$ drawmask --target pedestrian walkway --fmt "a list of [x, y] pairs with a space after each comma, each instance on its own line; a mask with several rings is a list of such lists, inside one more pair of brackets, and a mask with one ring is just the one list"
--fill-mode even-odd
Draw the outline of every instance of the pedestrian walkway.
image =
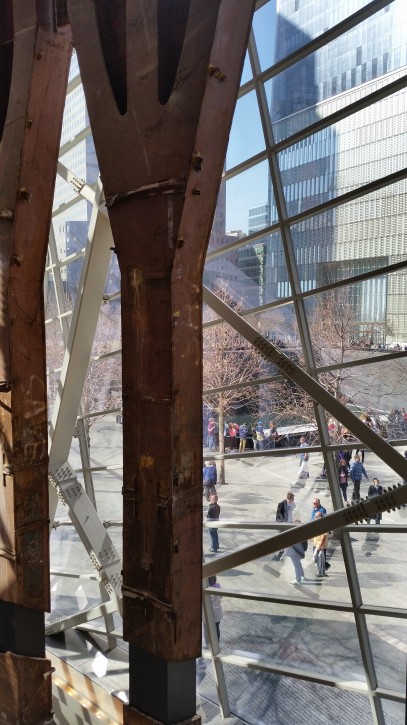
[[[223, 597], [224, 620], [221, 625], [221, 655], [235, 655], [254, 660], [264, 659], [278, 668], [307, 670], [327, 676], [366, 683], [346, 570], [339, 539], [331, 534], [327, 553], [330, 566], [327, 577], [317, 579], [310, 544], [304, 562], [305, 581], [298, 585], [292, 585], [294, 570], [290, 559], [275, 561], [269, 556], [218, 574], [221, 589], [235, 593], [233, 598]], [[229, 700], [233, 714], [254, 725], [301, 725], [308, 722], [330, 724], [333, 718], [337, 725], [346, 725], [350, 722], [373, 725], [368, 697], [354, 692], [339, 693], [336, 689], [271, 674], [225, 664]], [[322, 456], [311, 452], [309, 464], [310, 478], [297, 480], [298, 459], [292, 452], [286, 456], [227, 458], [225, 462], [226, 485], [217, 487], [222, 521], [274, 522], [277, 505], [291, 490], [295, 495], [294, 518], [304, 523], [310, 521], [313, 499], [318, 496], [329, 514], [333, 509], [327, 480], [321, 476]], [[407, 535], [381, 532], [373, 523], [370, 531], [352, 533], [350, 538], [364, 604], [371, 606], [404, 606], [407, 593], [407, 579], [399, 566], [400, 543], [406, 541]], [[406, 667], [403, 642], [407, 641], [407, 625], [401, 620], [370, 616], [367, 621], [379, 684], [404, 694]], [[208, 531], [204, 531], [204, 552], [206, 561], [269, 536], [270, 532], [219, 528], [219, 554], [211, 554]], [[393, 473], [371, 453], [366, 453], [365, 464], [369, 477], [378, 476], [385, 487], [396, 482]], [[197, 688], [203, 697], [217, 701], [212, 664], [208, 660], [203, 671], [198, 675]], [[398, 725], [404, 716], [404, 707], [398, 703], [386, 701], [386, 724]], [[382, 525], [407, 524], [407, 509], [383, 515]], [[265, 602], [237, 597], [240, 593], [262, 594], [293, 602], [289, 607], [285, 602]], [[342, 606], [342, 611], [309, 608], [315, 602], [325, 602], [329, 607]], [[321, 713], [315, 704], [322, 697], [326, 705]], [[369, 481], [362, 484], [361, 494], [366, 497]]]

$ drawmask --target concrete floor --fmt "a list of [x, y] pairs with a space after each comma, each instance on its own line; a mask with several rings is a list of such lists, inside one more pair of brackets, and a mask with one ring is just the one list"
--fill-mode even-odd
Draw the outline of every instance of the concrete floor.
[[[279, 666], [296, 668], [363, 683], [365, 677], [354, 616], [350, 613], [304, 608], [300, 600], [329, 601], [350, 604], [351, 600], [340, 543], [331, 537], [329, 552], [330, 574], [322, 583], [316, 579], [311, 552], [307, 553], [304, 565], [307, 582], [299, 587], [292, 586], [293, 568], [290, 559], [278, 563], [267, 557], [219, 575], [218, 579], [223, 589], [289, 596], [299, 603], [291, 606], [223, 597], [224, 619], [221, 625], [221, 654], [236, 654], [254, 659], [263, 658]], [[203, 722], [252, 723], [256, 725], [298, 725], [302, 723], [347, 725], [351, 723], [374, 724], [369, 701], [365, 695], [228, 664], [224, 667], [232, 716], [224, 721], [220, 715], [211, 660], [199, 660], [197, 670], [197, 688]], [[274, 521], [277, 504], [290, 489], [296, 494], [295, 518], [309, 521], [313, 496], [318, 495], [329, 513], [332, 509], [325, 482], [321, 477], [321, 455], [310, 455], [310, 479], [297, 482], [298, 458], [290, 454], [284, 457], [240, 459], [232, 456], [226, 462], [226, 485], [218, 487], [221, 520]], [[352, 534], [351, 539], [364, 604], [404, 608], [407, 600], [407, 571], [400, 564], [400, 550], [406, 551], [407, 534], [381, 533], [372, 525], [372, 532]], [[104, 638], [93, 638], [71, 629], [64, 634], [48, 638], [48, 646], [57, 655], [124, 700], [127, 695], [127, 644], [118, 638], [116, 648], [108, 652]], [[103, 520], [121, 520], [120, 426], [113, 419], [96, 422], [91, 431], [91, 465], [118, 465], [115, 470], [95, 474], [95, 485], [99, 514]], [[405, 694], [407, 641], [407, 623], [402, 619], [368, 616], [367, 622], [379, 685]], [[58, 577], [52, 579], [52, 611], [49, 621], [100, 602], [98, 585], [94, 582]], [[89, 560], [74, 530], [69, 527], [60, 527], [53, 533], [51, 544], [52, 568], [93, 574]], [[220, 550], [217, 556], [241, 546], [256, 542], [268, 534], [257, 531], [219, 530]], [[384, 486], [398, 482], [392, 472], [369, 451], [364, 461], [369, 477], [378, 476]], [[388, 700], [384, 703], [385, 725], [400, 725], [404, 720], [404, 705]], [[382, 524], [407, 524], [407, 508], [390, 514], [384, 514]], [[117, 548], [121, 548], [121, 528], [110, 528], [109, 532]], [[208, 531], [204, 531], [203, 543], [206, 560], [211, 557]], [[67, 519], [65, 509], [57, 512], [57, 519]], [[72, 465], [81, 465], [75, 451]], [[362, 495], [367, 493], [368, 482], [362, 486]], [[115, 616], [116, 627], [120, 628], [120, 618]]]

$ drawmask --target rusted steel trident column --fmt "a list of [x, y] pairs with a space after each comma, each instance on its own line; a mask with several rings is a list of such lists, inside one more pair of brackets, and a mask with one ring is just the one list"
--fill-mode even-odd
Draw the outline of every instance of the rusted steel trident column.
[[145, 0], [138, 3], [95, 0], [94, 4], [70, 0], [69, 11], [122, 279], [124, 482], [124, 636], [130, 643], [130, 705], [125, 712], [125, 723], [173, 722], [195, 718], [195, 659], [201, 651], [202, 468], [201, 399], [201, 335], [202, 269], [222, 171], [226, 146], [253, 10], [254, 2], [237, 0]]
[[0, 494], [0, 706], [2, 722], [36, 724], [51, 720], [51, 688], [50, 663], [45, 657], [44, 612], [49, 610], [49, 560], [47, 426], [43, 292], [43, 278], [63, 110], [71, 49], [69, 27], [57, 29], [51, 0], [2, 0], [0, 14], [0, 272], [1, 298], [0, 333], [0, 415], [2, 480]]

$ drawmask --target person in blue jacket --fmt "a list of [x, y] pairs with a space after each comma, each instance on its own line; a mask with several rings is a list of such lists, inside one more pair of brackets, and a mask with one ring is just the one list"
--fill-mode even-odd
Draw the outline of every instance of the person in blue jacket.
[[358, 455], [355, 455], [350, 467], [350, 477], [353, 483], [352, 500], [356, 500], [360, 499], [360, 487], [362, 475], [369, 481], [365, 468]]
[[217, 470], [215, 461], [211, 460], [206, 462], [205, 466], [203, 468], [203, 480], [204, 492], [206, 496], [207, 501], [209, 501], [211, 495], [216, 494]]

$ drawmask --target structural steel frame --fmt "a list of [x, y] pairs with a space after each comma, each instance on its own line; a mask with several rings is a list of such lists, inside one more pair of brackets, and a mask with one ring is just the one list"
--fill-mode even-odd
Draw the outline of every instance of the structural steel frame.
[[[247, 310], [242, 317], [225, 306], [208, 291], [204, 291], [204, 299], [218, 314], [256, 347], [262, 355], [270, 359], [301, 386], [318, 404], [316, 410], [321, 445], [310, 450], [323, 450], [327, 469], [329, 486], [335, 509], [342, 506], [334, 485], [334, 475], [331, 452], [338, 448], [330, 444], [323, 410], [329, 411], [352, 431], [360, 441], [370, 447], [374, 446], [380, 457], [403, 478], [407, 478], [406, 462], [391, 446], [373, 433], [344, 407], [335, 401], [317, 382], [317, 374], [334, 366], [317, 367], [313, 359], [303, 302], [307, 297], [354, 282], [372, 278], [405, 268], [407, 262], [400, 262], [302, 293], [298, 281], [290, 228], [293, 224], [395, 182], [406, 177], [406, 170], [391, 174], [303, 213], [290, 217], [286, 213], [280, 173], [277, 161], [277, 152], [355, 112], [407, 86], [407, 76], [402, 76], [393, 83], [358, 100], [348, 108], [331, 114], [282, 142], [274, 143], [264, 91], [264, 83], [278, 73], [329, 42], [385, 6], [391, 4], [392, 0], [374, 0], [363, 9], [340, 23], [272, 68], [265, 71], [260, 70], [254, 35], [249, 40], [249, 55], [254, 78], [241, 88], [241, 95], [256, 90], [266, 141], [266, 150], [223, 174], [225, 181], [261, 161], [268, 160], [279, 212], [279, 223], [209, 254], [207, 260], [215, 258], [275, 231], [282, 232], [292, 293], [285, 301], [265, 305], [263, 309], [274, 308], [292, 301], [295, 305], [304, 349], [307, 373], [295, 366], [242, 319], [261, 308]], [[61, 396], [55, 409], [50, 432], [50, 470], [58, 479], [58, 471], [65, 469], [68, 473], [67, 479], [62, 476], [59, 489], [62, 495], [64, 480], [75, 489], [80, 498], [65, 496], [65, 502], [72, 514], [77, 504], [80, 510], [79, 517], [72, 516], [76, 529], [91, 558], [97, 536], [102, 534], [107, 537], [105, 526], [98, 517], [92, 483], [90, 466], [85, 445], [82, 449], [85, 492], [77, 481], [76, 473], [70, 467], [68, 461], [71, 440], [83, 420], [80, 414], [80, 388], [90, 357], [89, 340], [94, 336], [95, 316], [104, 295], [100, 290], [105, 273], [99, 266], [100, 278], [97, 294], [87, 276], [82, 282], [83, 301], [88, 300], [81, 310], [79, 297], [72, 318], [61, 386]], [[378, 687], [365, 619], [368, 614], [383, 614], [396, 617], [405, 616], [405, 611], [370, 607], [363, 604], [348, 534], [355, 529], [349, 524], [340, 535], [343, 554], [346, 566], [353, 604], [345, 610], [354, 612], [366, 675], [366, 685], [349, 682], [341, 684], [337, 681], [288, 668], [278, 668], [270, 662], [253, 661], [219, 654], [211, 609], [208, 605], [208, 596], [219, 592], [204, 585], [204, 612], [208, 623], [211, 652], [214, 661], [220, 702], [224, 717], [231, 711], [224, 682], [222, 662], [264, 669], [271, 672], [362, 692], [370, 697], [373, 721], [381, 725], [385, 722], [380, 698], [403, 701], [399, 693], [386, 691]], [[79, 198], [84, 198], [93, 205], [94, 233], [89, 234], [87, 256], [91, 254], [92, 242], [104, 239], [104, 269], [108, 258], [108, 247], [113, 245], [101, 186], [94, 190], [59, 161], [58, 172], [72, 187]], [[252, 557], [279, 550], [284, 543], [304, 539], [302, 528], [295, 531], [282, 532], [272, 544], [270, 539], [253, 549], [220, 558], [215, 562], [204, 564], [204, 577], [242, 563]], [[106, 632], [119, 636], [113, 629], [112, 611], [120, 610], [119, 579], [120, 563], [116, 557], [114, 563], [115, 592], [110, 591], [111, 601], [101, 602], [100, 606], [58, 624], [59, 630], [69, 626], [78, 626], [92, 630], [92, 626], [83, 624], [93, 618], [105, 615]], [[57, 261], [55, 242], [51, 234], [50, 247], [50, 261], [60, 301], [58, 314], [65, 336], [68, 332], [66, 312], [63, 308], [62, 281], [58, 277], [60, 265], [70, 260]], [[390, 503], [395, 506], [405, 503], [405, 486], [386, 494], [375, 504], [387, 510]], [[61, 147], [61, 156], [91, 134], [88, 126], [81, 133]], [[200, 173], [195, 168], [191, 178], [191, 209], [195, 209], [198, 199], [196, 179]], [[180, 216], [180, 228], [177, 241], [188, 239], [190, 228], [184, 215]], [[111, 210], [115, 235], [121, 234], [118, 210]], [[13, 222], [12, 218], [4, 216], [0, 207], [0, 233]], [[344, 364], [349, 366], [376, 363], [380, 358], [374, 357]], [[218, 48], [219, 58], [211, 63], [212, 68], [223, 71], [225, 67], [220, 58], [224, 49]], [[94, 564], [109, 590], [109, 585], [104, 577], [104, 563], [98, 559]], [[87, 510], [92, 516], [91, 532], [81, 521]], [[280, 455], [279, 451], [247, 453], [244, 456]], [[70, 34], [58, 32], [59, 39], [65, 44], [64, 53], [68, 53], [67, 40]], [[216, 189], [218, 170], [211, 174], [207, 183]], [[184, 271], [185, 261], [182, 253], [174, 277]], [[222, 1], [235, 16], [237, 7], [232, 0]], [[323, 602], [317, 606], [324, 608], [341, 609], [335, 603]], [[360, 505], [358, 518], [363, 518], [370, 503]], [[68, 92], [79, 86], [78, 76], [68, 84]], [[403, 353], [386, 354], [386, 360], [406, 357]], [[336, 511], [332, 516], [342, 516], [342, 522], [352, 514]], [[0, 206], [6, 209], [12, 205], [3, 201], [1, 194], [2, 188], [0, 183]], [[222, 163], [222, 154], [219, 147], [214, 154], [218, 163]], [[255, 594], [241, 592], [242, 598], [262, 598]], [[215, 121], [208, 113], [203, 120], [208, 126]], [[314, 522], [307, 531], [310, 535], [315, 535], [317, 528]], [[70, 5], [73, 13], [77, 12], [79, 4], [72, 1]], [[27, 199], [22, 193], [19, 198], [19, 205], [23, 206]], [[243, 526], [257, 528], [259, 524], [246, 522]], [[127, 712], [127, 722], [133, 722], [130, 708]], [[108, 179], [109, 197], [115, 196]], [[128, 478], [130, 470], [126, 462], [124, 476]], [[285, 601], [284, 598], [270, 597], [269, 601]], [[237, 596], [231, 592], [222, 591], [223, 596]], [[28, 3], [21, 2], [28, 17]], [[51, 510], [55, 509], [55, 500], [51, 495]], [[80, 338], [76, 337], [81, 323], [83, 327]], [[91, 307], [93, 316], [92, 320], [87, 316]], [[192, 656], [198, 652], [199, 646], [193, 648]], [[218, 526], [227, 526], [227, 522], [218, 522]], [[257, 2], [257, 8], [263, 7], [264, 2]], [[143, 208], [152, 209], [148, 201]], [[199, 158], [204, 147], [199, 145]], [[237, 59], [230, 58], [227, 62], [234, 63]], [[77, 199], [73, 199], [67, 206], [75, 203]], [[43, 680], [49, 685], [50, 677]], [[194, 215], [187, 207], [187, 214]], [[287, 598], [286, 604], [294, 602]], [[0, 161], [3, 167], [3, 160], [0, 153]], [[247, 19], [253, 8], [249, 8]], [[62, 212], [60, 207], [54, 214]], [[69, 400], [75, 390], [74, 399]], [[300, 602], [306, 607], [310, 603]], [[194, 470], [200, 468], [194, 463]], [[330, 520], [326, 525], [332, 528]], [[196, 461], [200, 459], [198, 451]], [[169, 655], [170, 648], [164, 654]], [[79, 369], [78, 360], [82, 361]], [[201, 194], [204, 187], [200, 185]], [[210, 85], [217, 88], [216, 83]]]

